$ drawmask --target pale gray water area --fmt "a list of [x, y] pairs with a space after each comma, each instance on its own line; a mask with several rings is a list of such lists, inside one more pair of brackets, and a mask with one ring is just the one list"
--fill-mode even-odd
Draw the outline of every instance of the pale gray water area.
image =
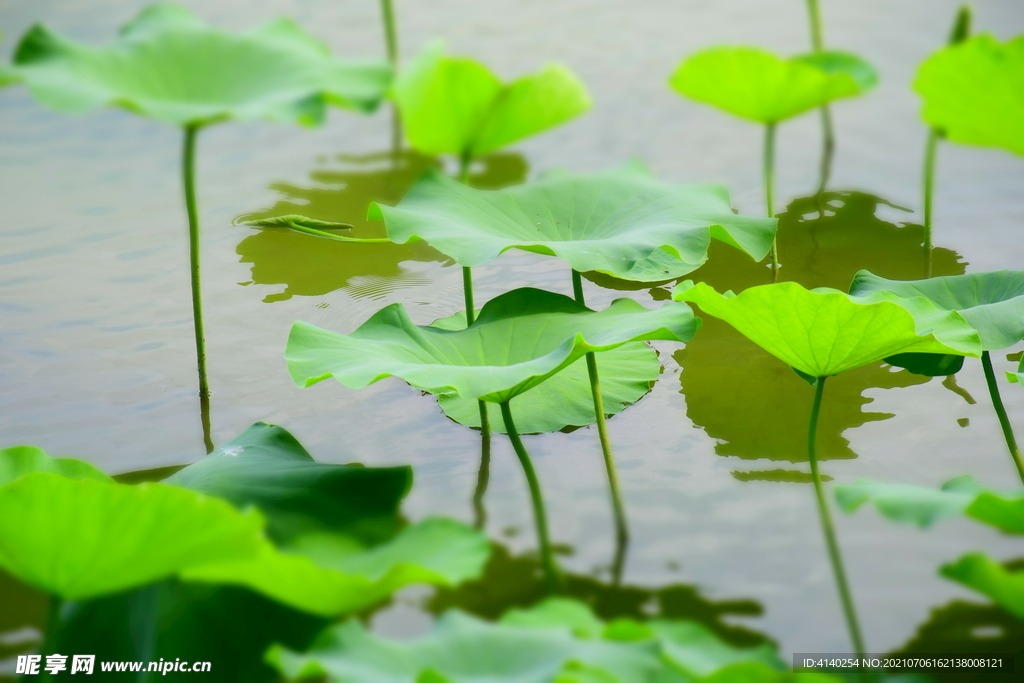
[[[3, 189], [0, 264], [0, 445], [35, 444], [55, 455], [77, 455], [112, 473], [188, 463], [202, 457], [187, 271], [186, 227], [179, 180], [180, 131], [115, 109], [74, 117], [43, 109], [21, 86], [0, 90], [0, 185]], [[369, 118], [337, 110], [319, 130], [272, 124], [222, 124], [200, 134], [198, 171], [214, 441], [223, 443], [257, 420], [284, 425], [320, 460], [414, 465], [416, 481], [403, 510], [414, 520], [436, 513], [471, 520], [479, 436], [444, 417], [433, 400], [395, 378], [356, 392], [331, 382], [299, 390], [286, 373], [282, 354], [290, 324], [299, 319], [346, 333], [384, 305], [401, 301], [421, 324], [457, 312], [462, 307], [461, 271], [428, 247], [353, 247], [230, 225], [233, 218], [297, 196], [320, 206], [387, 161], [338, 158], [386, 152], [390, 135], [387, 111]], [[664, 373], [650, 395], [609, 422], [634, 539], [624, 581], [649, 587], [691, 583], [709, 600], [744, 598], [762, 604], [765, 613], [742, 623], [777, 639], [783, 652], [846, 652], [849, 647], [808, 484], [738, 480], [733, 471], [806, 469], [803, 451], [789, 452], [787, 435], [751, 434], [756, 425], [791, 425], [799, 446], [811, 388], [792, 389], [790, 370], [740, 345], [735, 356], [698, 338], [688, 347], [658, 342]], [[509, 78], [557, 60], [576, 71], [592, 92], [596, 107], [581, 119], [515, 147], [533, 176], [554, 166], [589, 172], [638, 157], [666, 181], [725, 183], [741, 213], [761, 214], [760, 127], [678, 97], [665, 82], [683, 55], [717, 43], [756, 44], [788, 54], [810, 48], [803, 1], [450, 0], [396, 1], [402, 53], [408, 58], [431, 37], [445, 37], [452, 53], [471, 55]], [[1010, 488], [1017, 482], [976, 361], [970, 361], [956, 381], [978, 400], [973, 406], [941, 385], [877, 368], [837, 389], [833, 460], [823, 467], [839, 484], [860, 478], [931, 485], [968, 472], [993, 487]], [[918, 117], [919, 100], [909, 87], [916, 64], [945, 40], [956, 2], [823, 1], [827, 45], [857, 52], [878, 67], [882, 81], [874, 93], [833, 107], [838, 143], [831, 189], [860, 191], [913, 210], [920, 206], [920, 170], [926, 132]], [[975, 549], [1005, 560], [1023, 555], [1021, 543], [964, 520], [945, 522], [926, 532], [892, 524], [868, 509], [836, 521], [870, 651], [903, 646], [935, 608], [957, 598], [985, 601], [935, 574], [937, 566]], [[996, 150], [944, 145], [940, 153], [934, 232], [949, 272], [1019, 269], [1024, 263], [1024, 159]], [[611, 517], [596, 431], [526, 437], [547, 497], [554, 540], [575, 548], [563, 564], [578, 575], [608, 565], [612, 551]], [[214, 24], [238, 30], [279, 15], [291, 16], [342, 55], [375, 56], [383, 51], [377, 1], [194, 0], [183, 3]], [[0, 7], [5, 52], [34, 19], [85, 41], [106, 42], [142, 3], [117, 0], [9, 2]], [[839, 231], [835, 250], [810, 253], [803, 265], [787, 264], [804, 285], [846, 286], [856, 269], [882, 263], [881, 275], [915, 277], [917, 250], [897, 251], [898, 228], [887, 226], [892, 237], [848, 246]], [[519, 553], [535, 546], [523, 475], [506, 440], [496, 438], [488, 497], [489, 533]], [[815, 191], [820, 150], [820, 120], [812, 113], [780, 127], [777, 207]], [[515, 251], [475, 271], [478, 302], [527, 284], [571, 294], [568, 266], [551, 258]], [[1024, 31], [1024, 6], [1017, 0], [978, 0], [975, 27], [1004, 38]], [[650, 288], [618, 293], [587, 282], [587, 300], [596, 307], [625, 295], [655, 306]], [[378, 621], [394, 632], [412, 632], [426, 622], [396, 608]], [[1002, 385], [1014, 424], [1024, 431], [1024, 389]], [[879, 204], [875, 216], [886, 223], [920, 222], [920, 215]], [[336, 220], [361, 221], [366, 207], [348, 191]], [[736, 334], [709, 323], [708, 340]], [[727, 287], [731, 274], [720, 269], [708, 280]], [[860, 410], [893, 415], [865, 422]], [[1001, 353], [994, 356], [999, 371], [1013, 367]], [[870, 206], [847, 229], [870, 220]]]

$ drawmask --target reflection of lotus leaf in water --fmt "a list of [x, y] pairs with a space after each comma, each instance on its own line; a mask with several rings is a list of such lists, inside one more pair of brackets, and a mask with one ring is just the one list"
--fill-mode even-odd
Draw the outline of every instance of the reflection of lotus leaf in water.
[[[347, 286], [355, 297], [379, 295], [404, 286], [431, 284], [428, 280], [402, 267], [403, 261], [448, 262], [447, 258], [424, 242], [409, 244], [350, 244], [317, 238], [280, 228], [264, 228], [247, 235], [236, 249], [243, 263], [252, 263], [252, 284], [286, 285], [285, 291], [268, 295], [264, 302], [282, 301], [295, 296], [320, 296]], [[396, 166], [390, 152], [359, 156], [338, 156], [345, 166], [338, 170], [315, 170], [310, 176], [317, 186], [302, 188], [281, 183], [271, 186], [285, 197], [267, 210], [245, 215], [246, 220], [296, 213], [316, 219], [349, 223], [355, 226], [338, 234], [360, 238], [386, 238], [384, 223], [366, 220], [367, 207], [372, 201], [396, 204], [425, 170], [436, 165], [436, 160], [410, 152], [399, 153]], [[479, 158], [480, 170], [471, 176], [471, 184], [478, 187], [495, 188], [523, 181], [527, 170], [526, 161], [519, 154], [494, 154]]]
[[[601, 620], [612, 621], [621, 617], [643, 621], [656, 618], [692, 620], [698, 622], [735, 647], [752, 647], [767, 641], [763, 635], [744, 626], [730, 623], [730, 617], [755, 617], [763, 614], [763, 606], [751, 599], [729, 599], [717, 601], [701, 595], [696, 587], [686, 584], [673, 584], [659, 588], [650, 588], [633, 585], [615, 585], [590, 576], [569, 573], [564, 576], [564, 597], [575, 598], [590, 606]], [[538, 558], [532, 554], [515, 556], [503, 545], [492, 541], [492, 551], [482, 577], [451, 588], [440, 587], [424, 606], [431, 614], [439, 615], [454, 607], [486, 619], [496, 619], [512, 608], [525, 608], [536, 604], [546, 596]]]
[[[704, 315], [704, 328], [674, 356], [680, 365], [681, 392], [687, 397], [687, 416], [718, 442], [715, 453], [747, 459], [767, 458], [776, 461], [802, 462], [807, 460], [806, 433], [813, 392], [790, 368], [754, 344], [725, 322]], [[891, 224], [875, 216], [882, 199], [858, 192], [833, 192], [824, 194], [825, 215], [819, 219], [816, 197], [795, 200], [779, 218], [780, 280], [796, 281], [807, 287], [830, 287], [846, 291], [856, 271], [865, 268], [892, 278], [916, 279], [924, 276], [923, 230], [920, 226]], [[862, 406], [873, 400], [862, 395], [867, 389], [906, 387], [927, 382], [929, 378], [894, 370], [881, 363], [850, 370], [830, 379], [818, 429], [819, 459], [856, 458], [842, 433], [870, 421], [888, 419], [893, 414], [862, 411]], [[737, 257], [734, 250], [713, 247], [707, 264], [687, 277], [713, 285], [719, 291], [743, 289], [771, 281], [769, 268]], [[933, 250], [934, 274], [959, 274], [966, 267], [953, 250]], [[739, 479], [809, 480], [806, 474], [776, 470], [770, 473], [735, 473]]]

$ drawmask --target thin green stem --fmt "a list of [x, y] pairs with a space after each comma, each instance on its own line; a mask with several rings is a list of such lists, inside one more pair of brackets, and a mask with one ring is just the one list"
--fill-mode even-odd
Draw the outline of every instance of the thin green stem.
[[[823, 148], [820, 166], [820, 177], [817, 195], [819, 203], [828, 183], [835, 144], [832, 120], [829, 106], [825, 104], [820, 107], [823, 136]], [[815, 53], [821, 53], [824, 48], [823, 32], [820, 8], [817, 0], [807, 0], [808, 13], [810, 25], [812, 48]], [[820, 206], [820, 212], [823, 212], [824, 208]]]
[[[56, 652], [57, 633], [60, 627], [60, 615], [63, 604], [63, 600], [56, 596], [51, 596], [50, 599], [47, 612], [47, 621], [45, 629], [44, 639], [40, 647], [39, 654], [42, 655], [42, 665], [46, 664], [46, 656]], [[48, 679], [52, 678], [51, 674], [45, 670], [40, 666], [41, 679]], [[27, 680], [26, 676], [23, 680]]]
[[459, 156], [459, 165], [458, 178], [461, 183], [469, 185], [470, 173], [472, 161], [472, 154], [468, 149]]
[[182, 164], [185, 200], [189, 226], [189, 240], [192, 302], [199, 382], [199, 391], [204, 442], [208, 454], [213, 451], [209, 413], [209, 399], [210, 393], [207, 377], [205, 340], [202, 307], [200, 264], [200, 239], [198, 215], [194, 184], [195, 150], [196, 137], [200, 129], [199, 125], [187, 125], [184, 129], [184, 138]]
[[[765, 128], [763, 166], [767, 215], [770, 218], [775, 216], [774, 205], [774, 167], [775, 137], [776, 123], [768, 123]], [[778, 258], [777, 235], [771, 246], [771, 260], [773, 275], [773, 280], [777, 281], [779, 264]]]
[[[384, 27], [387, 58], [392, 70], [393, 76], [397, 75], [399, 66], [398, 42], [394, 16], [392, 0], [381, 0], [381, 8]], [[400, 115], [397, 105], [393, 103], [392, 110], [392, 151], [394, 160], [396, 161], [401, 148], [402, 135]]]
[[[598, 433], [609, 483], [616, 530], [616, 549], [612, 567], [612, 578], [615, 585], [620, 583], [629, 539], [629, 534], [625, 511], [618, 480], [613, 451], [608, 433], [595, 353], [586, 353], [586, 361], [591, 388]], [[581, 274], [573, 268], [572, 275], [574, 297], [581, 305], [585, 305]]]
[[288, 222], [288, 228], [301, 233], [332, 240], [351, 243], [378, 244], [393, 243], [389, 238], [356, 238], [333, 234], [329, 232], [303, 226], [297, 224], [293, 222]]
[[941, 131], [934, 127], [929, 130], [925, 152], [923, 178], [923, 199], [924, 247], [926, 259], [926, 267], [925, 278], [931, 277], [933, 240], [932, 239], [933, 204], [935, 170], [938, 144], [942, 137]]
[[812, 45], [814, 51], [819, 52], [823, 50], [823, 34], [820, 10], [817, 0], [807, 0], [808, 11], [809, 15], [811, 29]]
[[982, 363], [990, 395], [1008, 448], [1022, 482], [1024, 482], [1024, 463], [1000, 395], [989, 352], [985, 350], [982, 354]]
[[473, 324], [475, 320], [475, 312], [472, 273], [472, 268], [463, 266], [462, 271], [463, 279], [464, 299], [467, 327]]
[[561, 583], [560, 574], [554, 556], [549, 537], [546, 514], [539, 482], [528, 453], [525, 448], [516, 429], [508, 400], [500, 404], [502, 414], [507, 434], [519, 459], [528, 483], [538, 538], [546, 588], [549, 593], [554, 593], [558, 591]]
[[848, 628], [855, 651], [859, 658], [864, 658], [865, 649], [856, 613], [847, 580], [830, 512], [820, 476], [816, 452], [816, 434], [826, 377], [818, 377], [811, 413], [808, 434], [808, 455], [822, 530], [825, 538], [829, 556]]

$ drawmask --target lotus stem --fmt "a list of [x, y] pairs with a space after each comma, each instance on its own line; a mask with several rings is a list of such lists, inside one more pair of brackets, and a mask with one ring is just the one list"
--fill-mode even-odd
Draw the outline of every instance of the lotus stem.
[[926, 260], [925, 277], [929, 279], [932, 275], [932, 255], [933, 245], [932, 236], [934, 177], [938, 144], [942, 137], [941, 131], [934, 127], [929, 130], [926, 146], [923, 177], [923, 211], [924, 245]]
[[1024, 463], [1004, 406], [1002, 401], [990, 356], [989, 351], [982, 351], [982, 362], [989, 391], [1007, 446], [1023, 484], [1024, 482]]
[[[592, 394], [597, 427], [609, 484], [616, 530], [616, 551], [612, 566], [612, 580], [614, 585], [618, 585], [621, 580], [629, 539], [629, 534], [625, 511], [619, 486], [614, 456], [606, 426], [606, 420], [595, 352], [586, 353], [586, 361]], [[573, 268], [572, 275], [574, 297], [579, 304], [585, 305], [581, 274]]]
[[847, 579], [831, 516], [820, 476], [816, 452], [816, 434], [826, 377], [818, 377], [815, 395], [810, 417], [808, 436], [808, 455], [822, 530], [824, 535], [835, 580], [844, 612], [846, 622], [855, 651], [860, 659], [864, 658], [865, 648]]
[[555, 593], [559, 590], [561, 582], [560, 575], [553, 553], [549, 536], [545, 509], [539, 483], [528, 453], [523, 445], [513, 420], [509, 402], [505, 401], [500, 404], [506, 431], [523, 468], [529, 487], [540, 551], [546, 589], [549, 594]]
[[211, 434], [209, 411], [209, 402], [210, 392], [207, 378], [205, 340], [202, 307], [200, 263], [200, 250], [199, 225], [194, 183], [195, 143], [200, 126], [193, 124], [184, 127], [184, 137], [182, 165], [185, 200], [189, 226], [189, 238], [192, 302], [199, 383], [199, 391], [204, 442], [207, 454], [214, 450]]
[[458, 178], [460, 182], [466, 185], [469, 185], [470, 173], [473, 153], [467, 149], [459, 156], [459, 165]]
[[377, 244], [393, 243], [391, 239], [387, 238], [356, 238], [333, 234], [329, 232], [303, 226], [293, 222], [288, 222], [288, 228], [294, 231], [305, 234], [337, 241], [352, 243]]
[[[59, 597], [54, 595], [50, 597], [47, 613], [47, 619], [45, 635], [39, 651], [45, 662], [45, 657], [56, 652], [56, 647], [57, 633], [60, 627], [60, 616], [63, 605], [63, 600]], [[48, 671], [43, 670], [41, 674], [41, 679], [48, 679], [52, 677]]]
[[[823, 150], [820, 165], [820, 179], [817, 195], [820, 199], [825, 191], [829, 178], [835, 143], [831, 114], [828, 104], [820, 106], [823, 137]], [[816, 53], [821, 53], [824, 48], [823, 33], [820, 8], [817, 0], [807, 0], [808, 14], [810, 22], [812, 49]], [[823, 214], [823, 206], [819, 212]]]
[[[387, 58], [392, 70], [392, 77], [397, 76], [399, 65], [398, 44], [397, 33], [394, 18], [393, 4], [392, 0], [381, 0], [381, 8], [384, 27]], [[392, 117], [391, 124], [393, 160], [397, 162], [398, 155], [401, 149], [402, 135], [400, 113], [396, 104], [392, 102]]]
[[[774, 156], [776, 123], [766, 123], [764, 142], [764, 156], [763, 163], [766, 205], [768, 218], [775, 218], [774, 203]], [[771, 248], [771, 262], [773, 274], [773, 281], [778, 282], [778, 270], [779, 266], [778, 259], [777, 233]]]

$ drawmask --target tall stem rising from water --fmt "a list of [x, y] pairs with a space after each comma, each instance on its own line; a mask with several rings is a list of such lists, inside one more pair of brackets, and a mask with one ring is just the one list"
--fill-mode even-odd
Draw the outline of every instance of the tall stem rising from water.
[[199, 125], [187, 125], [184, 129], [184, 137], [182, 165], [185, 200], [189, 226], [189, 242], [192, 302], [199, 383], [199, 393], [204, 443], [208, 454], [214, 450], [211, 434], [210, 419], [210, 393], [207, 377], [205, 339], [202, 306], [200, 264], [200, 238], [194, 179], [196, 137], [200, 129]]
[[546, 589], [550, 594], [558, 591], [561, 582], [560, 575], [553, 553], [549, 536], [545, 508], [539, 483], [528, 453], [523, 445], [514, 423], [509, 403], [508, 401], [500, 404], [502, 414], [507, 434], [519, 459], [528, 483], [538, 539]]
[[982, 362], [988, 388], [1008, 449], [1023, 483], [1024, 483], [1024, 462], [1000, 395], [989, 352], [985, 350], [982, 355]]
[[[613, 452], [608, 434], [595, 352], [585, 354], [591, 388], [597, 427], [609, 484], [616, 530], [616, 549], [612, 567], [612, 582], [617, 585], [621, 580], [629, 538], [628, 527], [616, 470]], [[573, 289], [575, 298], [581, 305], [585, 305], [581, 274], [574, 269], [572, 273]]]
[[[775, 217], [774, 204], [774, 156], [776, 123], [768, 123], [765, 127], [765, 131], [763, 155], [763, 169], [765, 190], [766, 210], [769, 218]], [[777, 234], [773, 241], [771, 249], [771, 260], [773, 275], [773, 281], [778, 281], [778, 270], [779, 266], [778, 259]]]
[[[388, 61], [391, 67], [393, 76], [397, 76], [399, 66], [398, 43], [392, 0], [381, 0], [381, 8], [385, 34], [386, 50]], [[401, 147], [401, 125], [400, 116], [397, 104], [392, 103], [392, 152], [396, 159]]]
[[[819, 197], [824, 193], [829, 179], [832, 160], [834, 152], [835, 142], [831, 114], [828, 104], [823, 104], [820, 109], [823, 137], [823, 147], [820, 165], [820, 178], [818, 192]], [[820, 9], [818, 0], [807, 0], [808, 13], [809, 17], [813, 51], [818, 54], [824, 50], [823, 32]]]
[[808, 454], [820, 520], [836, 584], [841, 600], [846, 622], [855, 651], [860, 659], [864, 659], [865, 649], [854, 605], [849, 588], [843, 563], [830, 512], [819, 472], [816, 449], [816, 434], [826, 377], [818, 377], [811, 413], [808, 434]]

